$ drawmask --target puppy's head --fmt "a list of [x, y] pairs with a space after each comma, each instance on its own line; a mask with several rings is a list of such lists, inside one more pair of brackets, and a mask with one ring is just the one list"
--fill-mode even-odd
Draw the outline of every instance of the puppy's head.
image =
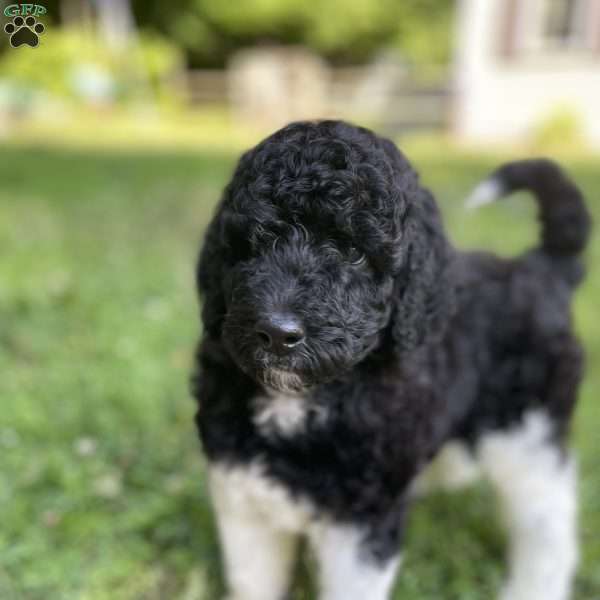
[[428, 335], [440, 330], [444, 309], [449, 305], [444, 275], [449, 253], [433, 200], [419, 185], [414, 171], [392, 143], [369, 132], [341, 122], [294, 123], [272, 135], [242, 157], [208, 230], [198, 269], [198, 285], [204, 297], [203, 319], [207, 335], [220, 339], [238, 366], [262, 385], [281, 391], [297, 391], [344, 375], [381, 343], [388, 332], [399, 355], [420, 345]]

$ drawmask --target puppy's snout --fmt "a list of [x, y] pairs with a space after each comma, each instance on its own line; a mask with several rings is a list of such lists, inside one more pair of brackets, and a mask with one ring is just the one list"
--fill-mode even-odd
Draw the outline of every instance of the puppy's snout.
[[263, 348], [276, 354], [283, 354], [287, 353], [300, 344], [305, 339], [305, 331], [299, 319], [293, 315], [288, 313], [272, 313], [258, 321], [255, 328], [256, 334], [259, 341]]

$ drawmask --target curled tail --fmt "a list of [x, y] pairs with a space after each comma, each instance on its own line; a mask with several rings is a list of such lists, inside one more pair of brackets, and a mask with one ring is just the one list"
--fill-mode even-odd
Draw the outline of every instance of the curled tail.
[[493, 201], [518, 190], [529, 190], [535, 195], [540, 210], [539, 215], [542, 226], [541, 242], [542, 250], [554, 257], [573, 257], [579, 255], [585, 248], [590, 237], [592, 221], [581, 192], [571, 179], [566, 175], [556, 163], [545, 159], [536, 159], [508, 163], [500, 167], [476, 188], [467, 203], [469, 207], [476, 207]]

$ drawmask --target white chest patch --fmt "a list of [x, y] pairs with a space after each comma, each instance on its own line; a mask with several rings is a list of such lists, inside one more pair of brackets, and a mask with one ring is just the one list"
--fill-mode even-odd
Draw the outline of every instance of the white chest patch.
[[326, 418], [323, 408], [313, 406], [305, 396], [280, 393], [273, 393], [258, 397], [254, 401], [255, 411], [253, 422], [262, 434], [267, 436], [276, 435], [290, 437], [304, 430], [309, 414], [317, 413], [320, 419]]

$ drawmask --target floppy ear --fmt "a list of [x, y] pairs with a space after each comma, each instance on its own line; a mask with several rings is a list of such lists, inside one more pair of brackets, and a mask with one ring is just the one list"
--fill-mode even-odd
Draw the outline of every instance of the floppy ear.
[[220, 337], [221, 325], [226, 312], [226, 306], [223, 283], [226, 268], [225, 261], [225, 250], [222, 232], [222, 218], [223, 206], [221, 203], [206, 232], [196, 268], [196, 282], [198, 291], [202, 299], [202, 319], [205, 333], [212, 337]]
[[202, 319], [205, 333], [214, 338], [220, 338], [222, 325], [227, 309], [226, 297], [228, 283], [228, 274], [237, 259], [248, 255], [250, 242], [248, 233], [249, 221], [240, 214], [236, 207], [244, 202], [252, 194], [248, 191], [246, 174], [256, 149], [251, 149], [241, 156], [230, 181], [225, 188], [212, 220], [207, 229], [198, 261], [196, 271], [197, 289], [203, 301], [202, 310]]
[[455, 292], [450, 271], [453, 251], [445, 236], [439, 211], [434, 199], [427, 190], [419, 187], [414, 190], [413, 198], [407, 199], [407, 211], [403, 217], [401, 226], [399, 240], [402, 265], [396, 279], [395, 294], [395, 306], [392, 319], [392, 333], [397, 351], [401, 354], [409, 352], [427, 342], [440, 339], [454, 310]]

